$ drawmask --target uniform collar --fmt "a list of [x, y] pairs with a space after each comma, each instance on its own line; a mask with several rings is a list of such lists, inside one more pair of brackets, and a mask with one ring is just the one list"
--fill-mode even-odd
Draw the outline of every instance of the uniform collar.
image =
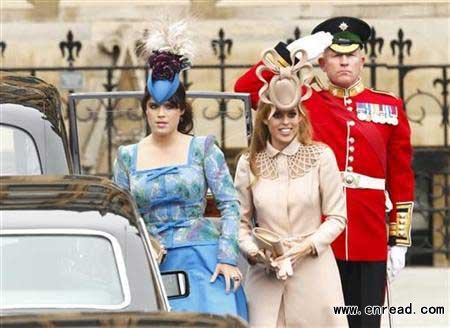
[[300, 144], [297, 139], [297, 137], [295, 137], [288, 146], [287, 146], [282, 150], [281, 151], [275, 148], [271, 145], [269, 141], [266, 142], [266, 151], [269, 156], [270, 157], [274, 157], [279, 153], [281, 153], [288, 156], [294, 155], [298, 150], [300, 146]]
[[357, 95], [364, 91], [365, 87], [364, 86], [361, 78], [359, 78], [354, 84], [347, 88], [343, 88], [335, 85], [330, 82], [329, 81], [329, 85], [328, 89], [331, 94], [337, 97], [341, 98], [348, 97], [352, 97]]

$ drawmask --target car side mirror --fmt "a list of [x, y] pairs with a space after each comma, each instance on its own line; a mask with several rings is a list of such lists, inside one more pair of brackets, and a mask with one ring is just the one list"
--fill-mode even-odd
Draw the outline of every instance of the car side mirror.
[[188, 297], [190, 293], [189, 284], [189, 280], [186, 272], [182, 271], [169, 271], [165, 272], [161, 272], [162, 280], [169, 300], [170, 299], [183, 298]]

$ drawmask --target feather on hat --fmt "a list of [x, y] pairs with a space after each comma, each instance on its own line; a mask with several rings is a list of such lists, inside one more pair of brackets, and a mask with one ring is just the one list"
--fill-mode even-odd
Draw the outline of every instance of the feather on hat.
[[154, 21], [151, 27], [143, 38], [141, 47], [142, 55], [145, 59], [150, 69], [150, 73], [147, 82], [147, 87], [149, 92], [157, 103], [162, 103], [169, 99], [176, 91], [180, 83], [179, 75], [182, 71], [191, 67], [192, 59], [194, 56], [194, 47], [189, 34], [187, 20], [171, 21], [169, 17], [165, 17]]

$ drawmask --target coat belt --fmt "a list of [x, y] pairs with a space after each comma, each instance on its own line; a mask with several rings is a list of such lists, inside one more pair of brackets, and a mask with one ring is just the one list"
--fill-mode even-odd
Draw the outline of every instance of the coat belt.
[[385, 190], [385, 179], [375, 178], [361, 174], [356, 173], [352, 172], [340, 172], [343, 180], [343, 184], [346, 188], [361, 189], [366, 189]]

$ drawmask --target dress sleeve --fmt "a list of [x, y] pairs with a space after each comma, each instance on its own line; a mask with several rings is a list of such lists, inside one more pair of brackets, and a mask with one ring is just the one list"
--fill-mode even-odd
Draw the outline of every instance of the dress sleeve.
[[250, 168], [248, 160], [244, 154], [239, 159], [236, 170], [235, 181], [235, 186], [238, 194], [238, 198], [240, 205], [240, 218], [239, 241], [240, 249], [247, 258], [249, 253], [258, 251], [258, 247], [254, 242], [252, 236], [254, 209], [252, 192], [250, 186]]
[[215, 144], [215, 140], [213, 136], [207, 136], [205, 143], [205, 153], [204, 166], [205, 174], [208, 186], [212, 192], [216, 201], [217, 207], [221, 214], [220, 224], [221, 228], [221, 234], [219, 239], [218, 260], [219, 263], [224, 263], [233, 265], [237, 265], [237, 259], [239, 254], [238, 237], [239, 208], [236, 191], [234, 187], [233, 182], [226, 163], [224, 155], [220, 148]]
[[125, 146], [120, 146], [118, 149], [115, 161], [113, 167], [113, 181], [118, 185], [126, 190], [130, 190], [129, 181], [129, 166], [131, 158], [125, 150]]
[[317, 255], [320, 255], [339, 235], [344, 229], [346, 225], [347, 219], [345, 195], [343, 188], [342, 180], [333, 151], [329, 147], [325, 147], [320, 160], [319, 169], [319, 185], [321, 200], [321, 210], [322, 214], [325, 218], [317, 231], [313, 235], [309, 237], [313, 244]]

